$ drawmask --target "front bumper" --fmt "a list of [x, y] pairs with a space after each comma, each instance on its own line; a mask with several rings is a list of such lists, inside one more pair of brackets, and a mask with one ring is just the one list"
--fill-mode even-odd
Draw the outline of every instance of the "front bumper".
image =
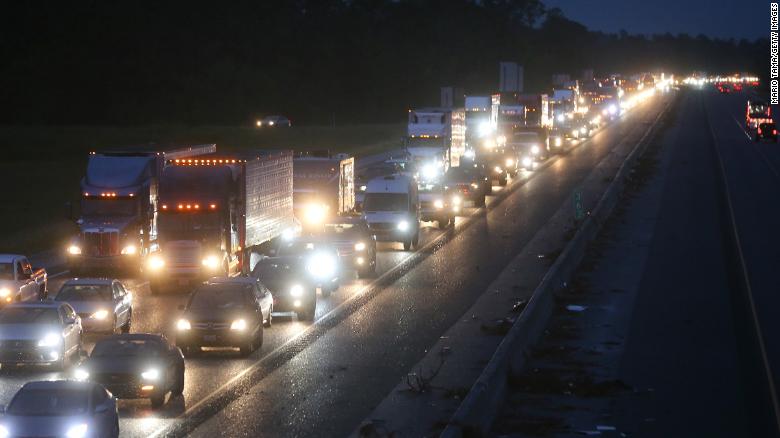
[[453, 207], [446, 207], [441, 209], [421, 210], [420, 215], [422, 221], [442, 221], [446, 222], [456, 214], [460, 209], [455, 212]]
[[287, 293], [279, 295], [274, 295], [274, 300], [273, 311], [282, 313], [287, 312], [296, 312], [308, 308], [314, 302], [316, 302], [316, 290], [309, 290], [299, 297], [294, 297]]
[[3, 341], [0, 347], [0, 362], [4, 363], [21, 364], [50, 364], [58, 361], [61, 356], [61, 351], [59, 347], [37, 347], [37, 341]]
[[140, 257], [136, 255], [135, 256], [127, 255], [97, 256], [81, 255], [68, 255], [68, 263], [71, 269], [96, 269], [115, 270], [138, 269], [140, 266]]
[[117, 374], [105, 373], [89, 377], [90, 381], [101, 384], [115, 396], [124, 399], [130, 399], [149, 398], [165, 390], [163, 382], [159, 381], [143, 381], [140, 377], [133, 374]]
[[112, 333], [114, 330], [114, 317], [115, 316], [111, 315], [102, 320], [92, 318], [88, 314], [82, 315], [80, 314], [82, 321], [82, 328], [85, 333]]
[[203, 330], [194, 328], [185, 332], [179, 331], [176, 336], [176, 345], [180, 347], [200, 348], [201, 347], [233, 347], [237, 348], [247, 344], [252, 334], [252, 330], [236, 331], [228, 329], [220, 330]]

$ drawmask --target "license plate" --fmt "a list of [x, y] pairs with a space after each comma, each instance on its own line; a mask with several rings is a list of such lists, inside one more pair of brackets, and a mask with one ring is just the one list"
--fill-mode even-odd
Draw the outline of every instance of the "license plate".
[[206, 342], [215, 342], [217, 338], [216, 335], [204, 335], [203, 339], [205, 343]]

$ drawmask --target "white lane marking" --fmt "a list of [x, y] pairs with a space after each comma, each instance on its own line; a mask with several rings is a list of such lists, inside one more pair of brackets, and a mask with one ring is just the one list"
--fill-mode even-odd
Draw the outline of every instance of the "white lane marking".
[[[316, 328], [319, 323], [361, 296], [385, 278], [395, 273], [411, 258], [437, 244], [449, 234], [445, 231], [422, 247], [410, 253], [394, 266], [382, 274], [376, 279], [361, 288], [351, 296], [323, 315], [302, 331], [294, 335], [289, 339], [270, 352], [264, 355], [251, 365], [196, 402], [172, 420], [180, 420], [200, 406], [206, 403], [247, 374], [256, 369], [285, 347]], [[488, 210], [495, 202], [496, 198], [500, 197], [511, 188], [514, 189], [520, 187], [520, 183], [525, 183], [537, 175], [542, 170], [562, 158], [559, 154], [549, 158], [532, 172], [527, 173], [501, 189], [485, 207], [476, 208], [455, 225], [455, 231], [462, 229], [472, 222], [484, 210]], [[172, 426], [168, 424], [160, 427], [149, 435], [150, 438], [159, 436]], [[595, 135], [571, 145], [566, 152], [591, 142]], [[628, 119], [620, 119], [614, 124], [610, 124], [611, 127]]]
[[751, 285], [737, 226], [730, 193], [727, 174], [725, 168], [718, 144], [718, 140], [711, 123], [705, 105], [705, 112], [707, 116], [708, 127], [712, 137], [718, 159], [718, 163], [725, 185], [725, 194], [733, 233], [734, 233], [740, 265], [745, 282], [754, 328], [757, 334], [758, 341], [765, 373], [766, 373], [772, 401], [777, 431], [780, 431], [780, 404], [777, 396], [776, 389], [761, 329], [760, 323], [758, 319], [756, 308]]

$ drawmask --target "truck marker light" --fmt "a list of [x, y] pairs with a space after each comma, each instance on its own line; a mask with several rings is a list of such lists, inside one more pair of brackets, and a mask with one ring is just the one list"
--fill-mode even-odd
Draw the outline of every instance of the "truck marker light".
[[216, 209], [216, 204], [210, 204], [210, 209]]
[[163, 203], [162, 208], [163, 210], [167, 210], [168, 208], [168, 206], [164, 204]]
[[200, 205], [199, 204], [195, 204], [194, 207], [196, 210], [200, 208]]
[[186, 207], [187, 211], [188, 210], [192, 209], [192, 205], [191, 204], [187, 204]]
[[179, 208], [180, 210], [184, 208], [185, 207], [181, 204], [179, 204], [178, 206], [178, 210]]

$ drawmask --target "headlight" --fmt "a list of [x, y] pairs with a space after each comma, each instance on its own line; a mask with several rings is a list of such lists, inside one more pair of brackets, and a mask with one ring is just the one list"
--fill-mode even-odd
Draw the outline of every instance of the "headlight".
[[269, 121], [268, 124], [270, 126], [272, 126], [276, 123], [273, 121]]
[[318, 279], [325, 279], [334, 275], [336, 270], [336, 261], [332, 255], [324, 253], [316, 253], [311, 256], [307, 265], [307, 271], [313, 276]]
[[539, 146], [535, 145], [533, 146], [532, 146], [531, 150], [533, 154], [538, 154], [540, 153], [540, 149]]
[[444, 206], [444, 204], [442, 200], [440, 199], [438, 199], [434, 201], [434, 207], [437, 209], [442, 209]]
[[528, 157], [524, 157], [522, 161], [523, 166], [527, 168], [528, 166], [529, 168], [532, 164], [532, 159]]
[[460, 205], [461, 205], [462, 201], [461, 197], [456, 195], [452, 197], [452, 204], [457, 206]]
[[242, 319], [237, 319], [239, 320], [234, 320], [231, 324], [230, 329], [233, 330], [238, 331], [242, 331], [246, 330], [247, 326], [246, 320]]
[[10, 434], [6, 426], [2, 425], [0, 425], [0, 438], [6, 438], [10, 436]]
[[489, 134], [492, 130], [492, 128], [489, 122], [485, 121], [480, 123], [478, 128], [478, 132], [480, 136], [484, 136]]
[[37, 346], [40, 347], [52, 347], [59, 346], [62, 341], [62, 336], [56, 333], [47, 333], [43, 338], [38, 341]]
[[217, 256], [215, 255], [209, 255], [202, 260], [202, 265], [207, 268], [213, 270], [217, 269], [219, 266], [219, 260]]
[[367, 187], [366, 185], [361, 185], [360, 187], [360, 191], [366, 191]]
[[305, 221], [311, 224], [318, 224], [324, 221], [326, 216], [327, 206], [320, 204], [310, 204], [305, 207], [304, 213], [304, 217]]
[[583, 126], [584, 127], [581, 127], [580, 131], [583, 135], [584, 134], [587, 132], [587, 128]]
[[472, 159], [475, 157], [475, 151], [471, 149], [470, 149], [466, 151], [463, 156], [467, 158]]
[[555, 141], [555, 146], [558, 147], [562, 145], [562, 139], [560, 138], [556, 138]]
[[177, 329], [180, 331], [186, 331], [191, 329], [191, 325], [189, 321], [185, 319], [179, 319], [177, 322]]
[[470, 184], [473, 189], [477, 189], [479, 188], [479, 184], [477, 183], [472, 183]]
[[506, 144], [507, 140], [506, 136], [502, 135], [496, 138], [496, 142], [499, 144]]
[[161, 269], [165, 266], [165, 262], [163, 258], [161, 256], [157, 255], [152, 255], [149, 259], [147, 266], [152, 270], [157, 270]]
[[75, 245], [70, 245], [68, 248], [68, 253], [72, 255], [80, 255], [82, 252], [81, 248], [79, 246]]
[[362, 251], [366, 249], [366, 244], [362, 242], [359, 242], [355, 244], [354, 249], [357, 251]]
[[437, 176], [438, 172], [436, 166], [432, 164], [428, 164], [424, 166], [423, 165], [422, 172], [421, 170], [422, 175], [425, 180], [429, 180], [433, 179]]
[[506, 167], [510, 167], [514, 165], [514, 159], [510, 158], [507, 158], [505, 161], [505, 165]]
[[0, 298], [5, 298], [10, 296], [10, 290], [11, 289], [3, 287], [5, 288], [0, 288]]
[[562, 122], [566, 119], [565, 118], [564, 114], [560, 114], [557, 116], [557, 120], [561, 122]]
[[160, 375], [159, 370], [152, 368], [141, 373], [141, 377], [145, 380], [156, 380], [158, 379]]
[[84, 381], [88, 379], [90, 374], [85, 370], [81, 368], [77, 368], [74, 372], [74, 376], [75, 380]]
[[124, 255], [132, 255], [136, 254], [137, 250], [137, 248], [133, 245], [128, 245], [123, 248], [122, 247], [121, 254]]
[[613, 115], [617, 113], [617, 107], [613, 104], [611, 104], [608, 108], [608, 112]]
[[409, 223], [406, 221], [400, 221], [397, 225], [397, 229], [401, 231], [407, 231], [409, 228]]
[[90, 318], [94, 319], [103, 320], [107, 317], [109, 312], [105, 309], [101, 309], [93, 313], [90, 317]]
[[302, 286], [296, 284], [291, 287], [290, 291], [290, 295], [293, 297], [299, 297], [303, 295], [304, 290]]
[[575, 129], [573, 130], [572, 130], [571, 134], [572, 136], [576, 136], [578, 133], [579, 132]]
[[503, 172], [502, 168], [501, 168], [498, 166], [497, 165], [494, 169], [495, 172], [500, 174], [501, 173]]
[[72, 426], [67, 430], [66, 435], [67, 438], [84, 438], [87, 434], [88, 428], [88, 424], [77, 424], [79, 425]]

